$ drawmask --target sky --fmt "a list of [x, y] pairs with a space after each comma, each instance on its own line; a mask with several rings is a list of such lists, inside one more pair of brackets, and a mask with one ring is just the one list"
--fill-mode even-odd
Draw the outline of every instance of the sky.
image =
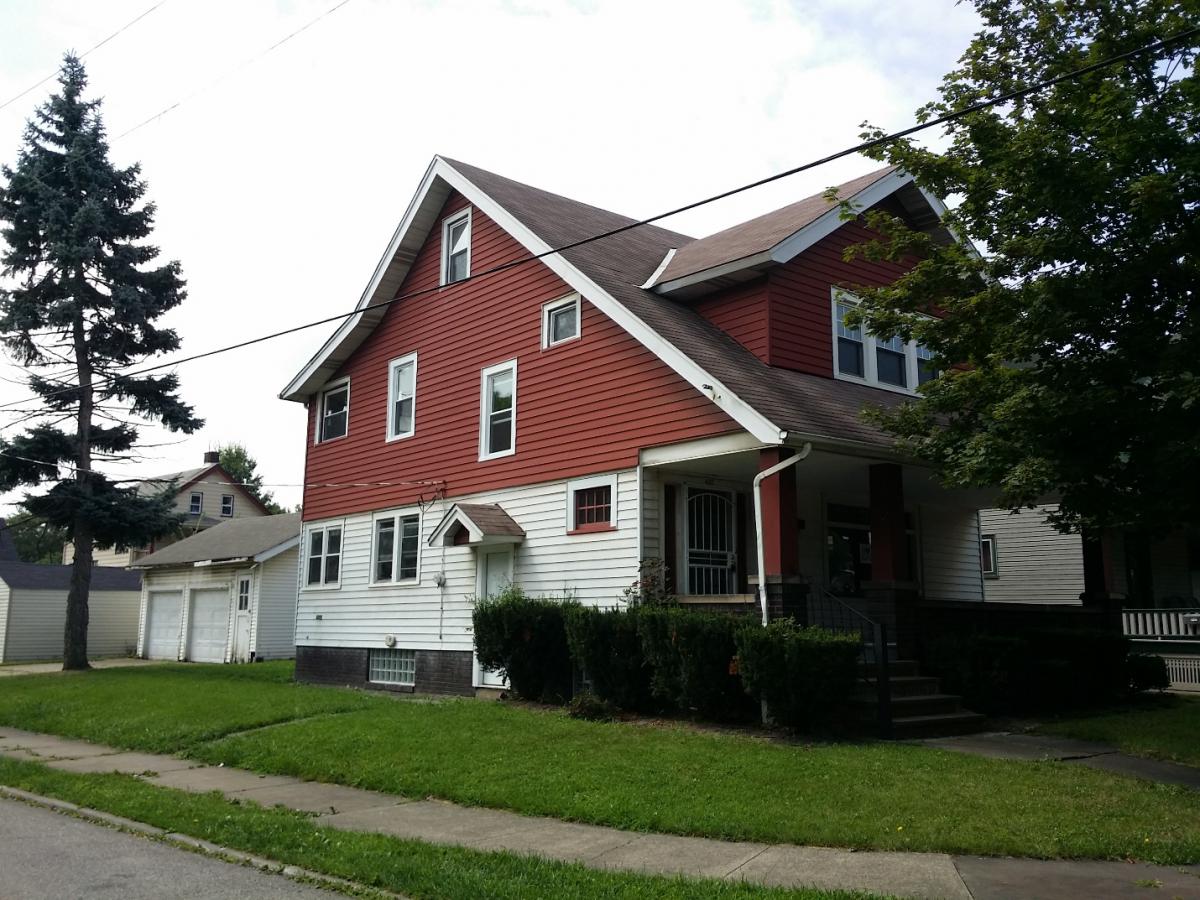
[[[0, 0], [0, 104], [56, 70], [64, 51], [83, 52], [147, 10], [154, 10], [85, 58], [92, 95], [101, 97], [115, 164], [139, 163], [158, 211], [154, 236], [164, 258], [180, 260], [190, 296], [161, 321], [179, 330], [186, 356], [353, 309], [432, 156], [440, 154], [640, 219], [856, 144], [864, 120], [891, 130], [912, 124], [914, 110], [932, 98], [979, 25], [972, 7], [949, 0], [681, 0], [346, 0], [77, 0]], [[205, 450], [230, 442], [245, 444], [278, 500], [292, 506], [301, 500], [305, 443], [304, 408], [277, 395], [334, 329], [329, 325], [177, 367], [184, 397], [207, 423], [192, 437], [148, 428], [142, 459], [109, 471], [121, 477], [160, 474], [198, 466]], [[871, 170], [877, 163], [852, 157], [659, 223], [687, 234], [703, 236]], [[15, 162], [25, 120], [57, 85], [50, 81], [0, 111], [0, 162]], [[8, 359], [0, 363], [0, 405], [28, 397], [21, 371]], [[0, 497], [0, 514], [10, 514], [21, 492]], [[10, 433], [15, 414], [0, 409], [0, 434]]]

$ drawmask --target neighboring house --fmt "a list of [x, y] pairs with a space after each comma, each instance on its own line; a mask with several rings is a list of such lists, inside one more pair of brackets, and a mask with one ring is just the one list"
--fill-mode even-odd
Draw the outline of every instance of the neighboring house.
[[135, 566], [144, 573], [136, 634], [138, 655], [146, 658], [206, 662], [248, 662], [259, 659], [290, 658], [294, 655], [294, 629], [296, 608], [300, 519], [298, 513], [226, 521], [140, 559]]
[[[0, 663], [57, 659], [62, 658], [67, 603], [71, 574], [71, 566], [27, 563], [20, 561], [8, 527], [0, 519]], [[130, 654], [136, 647], [141, 576], [137, 573], [106, 567], [97, 567], [93, 569], [89, 597], [88, 652], [91, 657]]]
[[[1085, 588], [1085, 543], [1079, 534], [1063, 534], [1047, 523], [1046, 516], [1055, 506], [1046, 505], [1013, 513], [999, 508], [980, 511], [981, 555], [986, 600], [1011, 602], [1080, 603]], [[1127, 608], [1200, 607], [1200, 536], [1177, 532], [1148, 542], [1122, 534], [1106, 534], [1092, 543], [1093, 556], [1107, 590]]]
[[[185, 518], [177, 534], [161, 538], [147, 547], [119, 550], [114, 547], [93, 549], [94, 565], [127, 567], [148, 554], [163, 548], [180, 539], [231, 519], [266, 516], [270, 514], [264, 505], [220, 465], [218, 451], [209, 451], [204, 454], [204, 465], [198, 468], [149, 478], [137, 483], [138, 493], [149, 496], [159, 493], [172, 481], [177, 482], [175, 507]], [[74, 558], [74, 544], [68, 541], [63, 550], [63, 563], [71, 563]]]
[[[977, 511], [991, 496], [946, 490], [929, 471], [899, 458], [887, 436], [859, 415], [865, 404], [896, 404], [933, 373], [924, 348], [897, 340], [879, 340], [842, 322], [855, 300], [844, 288], [891, 283], [904, 269], [888, 262], [844, 261], [843, 249], [870, 236], [861, 220], [844, 222], [835, 205], [817, 195], [698, 241], [652, 225], [533, 260], [533, 255], [630, 224], [633, 220], [436, 156], [419, 186], [358, 306], [280, 395], [308, 406], [302, 580], [297, 615], [297, 678], [460, 693], [496, 684], [473, 660], [473, 600], [515, 582], [530, 594], [570, 595], [587, 604], [616, 604], [646, 558], [662, 558], [683, 602], [754, 612], [761, 579], [772, 616], [797, 611], [816, 621], [831, 591], [893, 628], [903, 655], [913, 648], [916, 599], [982, 601]], [[890, 167], [841, 185], [840, 194], [864, 208], [883, 207], [946, 241], [941, 203]], [[757, 473], [811, 445], [807, 459], [762, 481], [762, 528], [756, 527], [752, 486]], [[470, 277], [499, 265], [511, 267], [480, 278]]]

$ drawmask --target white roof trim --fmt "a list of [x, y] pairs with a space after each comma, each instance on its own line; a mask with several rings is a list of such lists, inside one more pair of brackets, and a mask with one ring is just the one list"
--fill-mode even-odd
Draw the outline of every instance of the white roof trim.
[[[654, 286], [655, 292], [665, 294], [733, 272], [770, 262], [786, 263], [845, 224], [839, 204], [766, 251], [680, 277]], [[863, 209], [872, 206], [914, 180], [909, 174], [896, 170], [880, 177], [847, 200]], [[930, 205], [940, 214], [946, 209], [939, 203]]]
[[671, 248], [666, 253], [663, 259], [645, 283], [641, 285], [641, 289], [650, 289], [661, 275], [677, 252], [677, 248]]
[[257, 563], [265, 562], [273, 558], [286, 551], [298, 546], [300, 542], [300, 534], [297, 535], [273, 547], [256, 554], [253, 560]]
[[[770, 444], [780, 444], [787, 434], [742, 400], [689, 357], [671, 344], [558, 253], [541, 258], [541, 262], [608, 316], [761, 441]], [[359, 304], [359, 311], [341, 326], [303, 370], [289, 384], [280, 395], [286, 399], [305, 399], [304, 385], [359, 323], [394, 255], [400, 246], [426, 196], [438, 178], [458, 191], [534, 255], [546, 253], [553, 249], [516, 218], [441, 157], [435, 157], [423, 180]]]

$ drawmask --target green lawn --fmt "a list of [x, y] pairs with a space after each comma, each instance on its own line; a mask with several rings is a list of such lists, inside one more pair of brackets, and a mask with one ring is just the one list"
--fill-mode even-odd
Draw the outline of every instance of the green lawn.
[[708, 879], [695, 880], [595, 871], [581, 866], [504, 853], [473, 851], [378, 835], [336, 830], [318, 825], [307, 815], [279, 809], [264, 809], [253, 803], [232, 803], [215, 794], [196, 795], [156, 786], [123, 775], [83, 775], [55, 771], [44, 766], [0, 757], [0, 783], [207, 840], [221, 845], [414, 898], [517, 898], [540, 897], [571, 898], [712, 898], [730, 900], [867, 900], [867, 894], [834, 891], [770, 889]]
[[1200, 698], [1166, 695], [1161, 697], [1149, 697], [1137, 704], [1119, 710], [1052, 722], [1039, 728], [1043, 732], [1085, 740], [1109, 743], [1128, 753], [1153, 758], [1200, 766]]
[[[1165, 863], [1200, 861], [1200, 793], [1146, 783], [1067, 764], [989, 760], [902, 744], [789, 745], [741, 735], [700, 732], [689, 728], [575, 721], [558, 712], [467, 700], [425, 701], [285, 684], [286, 667], [264, 665], [99, 671], [80, 677], [39, 676], [9, 679], [0, 689], [0, 723], [91, 738], [134, 749], [177, 749], [197, 759], [270, 772], [626, 828], [740, 839], [850, 847], [1055, 857], [1140, 858]], [[300, 716], [308, 718], [249, 734], [233, 734], [258, 721]]]

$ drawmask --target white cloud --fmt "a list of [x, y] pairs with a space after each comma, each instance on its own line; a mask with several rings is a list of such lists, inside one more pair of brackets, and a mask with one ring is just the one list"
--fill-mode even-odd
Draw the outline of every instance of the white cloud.
[[[270, 54], [240, 65], [332, 5], [333, 0], [252, 3], [168, 3], [86, 60], [94, 92], [104, 96], [109, 133], [117, 135], [182, 97], [180, 108], [112, 145], [116, 162], [141, 161], [159, 212], [156, 239], [167, 257], [182, 260], [191, 296], [168, 320], [184, 335], [185, 352], [193, 353], [352, 308], [431, 156], [440, 152], [561, 193], [632, 215], [646, 216], [853, 144], [864, 119], [890, 127], [905, 126], [961, 52], [976, 24], [970, 10], [946, 0], [840, 0], [734, 3], [511, 0], [423, 2], [353, 1]], [[303, 411], [275, 395], [329, 333], [326, 327], [179, 368], [185, 396], [209, 422], [203, 432], [133, 468], [146, 474], [191, 466], [211, 443], [244, 441], [269, 482], [300, 482], [303, 477]], [[97, 3], [10, 1], [0, 13], [0, 102], [44, 75], [67, 48], [85, 49], [149, 6], [148, 0]], [[664, 223], [686, 233], [705, 234], [863, 172], [872, 163], [850, 159]], [[23, 119], [46, 87], [0, 112], [0, 162], [14, 160]], [[0, 382], [0, 404], [26, 395], [21, 388]], [[294, 504], [301, 491], [284, 488], [276, 494]]]

